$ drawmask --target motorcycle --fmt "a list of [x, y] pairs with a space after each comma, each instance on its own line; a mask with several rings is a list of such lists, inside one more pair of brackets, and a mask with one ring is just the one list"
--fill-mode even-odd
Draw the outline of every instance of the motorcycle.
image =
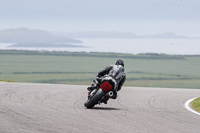
[[115, 92], [117, 88], [117, 84], [115, 80], [115, 79], [109, 76], [105, 76], [101, 79], [103, 80], [99, 83], [97, 80], [93, 80], [96, 82], [97, 86], [95, 89], [90, 92], [89, 91], [88, 98], [88, 99], [84, 104], [86, 108], [90, 108], [90, 109], [94, 107], [96, 104], [105, 103], [104, 101], [106, 101], [107, 104], [108, 99], [112, 97], [114, 94], [114, 90]]

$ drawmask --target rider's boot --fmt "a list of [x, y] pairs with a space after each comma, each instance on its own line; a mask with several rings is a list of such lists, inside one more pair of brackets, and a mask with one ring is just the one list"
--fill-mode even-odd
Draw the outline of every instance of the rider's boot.
[[90, 86], [92, 87], [88, 87], [87, 90], [90, 92], [95, 89], [93, 88], [95, 87]]
[[91, 86], [86, 89], [90, 92], [92, 91], [96, 88], [96, 84], [92, 84]]
[[97, 79], [96, 77], [93, 81], [93, 85], [92, 83], [91, 87], [89, 87], [86, 89], [90, 92], [94, 90], [98, 85], [100, 82], [100, 80], [98, 76]]

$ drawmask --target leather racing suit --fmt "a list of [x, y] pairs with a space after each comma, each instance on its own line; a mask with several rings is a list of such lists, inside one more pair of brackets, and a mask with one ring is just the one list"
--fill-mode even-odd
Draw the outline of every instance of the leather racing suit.
[[[105, 76], [109, 76], [113, 78], [116, 82], [116, 87], [117, 85], [116, 91], [115, 89], [114, 94], [111, 98], [114, 99], [118, 98], [117, 97], [117, 91], [121, 90], [122, 86], [124, 83], [126, 79], [126, 75], [124, 71], [125, 71], [124, 67], [121, 65], [110, 65], [108, 66], [104, 69], [99, 72], [96, 79], [95, 78], [93, 85], [92, 83], [91, 87], [88, 87], [88, 90], [91, 91], [93, 87], [94, 88], [97, 88], [95, 87], [99, 84], [97, 83], [101, 83], [104, 77]], [[108, 100], [110, 98], [107, 99]], [[107, 100], [106, 102], [107, 103]]]

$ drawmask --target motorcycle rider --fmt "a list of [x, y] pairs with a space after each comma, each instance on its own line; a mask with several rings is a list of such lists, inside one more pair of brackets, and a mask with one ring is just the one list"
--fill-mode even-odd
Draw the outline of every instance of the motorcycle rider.
[[126, 75], [124, 71], [125, 71], [124, 66], [124, 61], [120, 59], [118, 59], [114, 65], [110, 65], [105, 68], [105, 69], [100, 71], [97, 76], [94, 80], [92, 85], [90, 85], [92, 86], [87, 88], [89, 92], [89, 94], [97, 87], [103, 82], [104, 82], [104, 77], [107, 76], [107, 77], [109, 76], [113, 78], [116, 82], [115, 81], [117, 88], [113, 90], [113, 95], [112, 97], [106, 96], [103, 101], [106, 105], [109, 98], [116, 99], [117, 97], [117, 93], [120, 89], [121, 91], [122, 86], [124, 83], [126, 79]]

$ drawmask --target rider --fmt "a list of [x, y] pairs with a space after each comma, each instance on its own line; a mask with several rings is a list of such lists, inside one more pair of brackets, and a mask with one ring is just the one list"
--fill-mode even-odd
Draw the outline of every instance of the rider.
[[89, 93], [97, 87], [102, 81], [104, 76], [108, 76], [113, 77], [117, 84], [117, 87], [115, 91], [114, 90], [113, 95], [112, 97], [108, 97], [103, 101], [106, 105], [109, 98], [116, 99], [117, 97], [117, 91], [119, 91], [124, 83], [126, 79], [126, 75], [124, 71], [125, 71], [124, 66], [124, 61], [120, 59], [118, 59], [115, 64], [116, 65], [111, 65], [107, 66], [104, 70], [101, 70], [98, 74], [96, 78], [93, 82], [95, 82], [91, 85], [92, 86], [87, 88], [89, 92]]

